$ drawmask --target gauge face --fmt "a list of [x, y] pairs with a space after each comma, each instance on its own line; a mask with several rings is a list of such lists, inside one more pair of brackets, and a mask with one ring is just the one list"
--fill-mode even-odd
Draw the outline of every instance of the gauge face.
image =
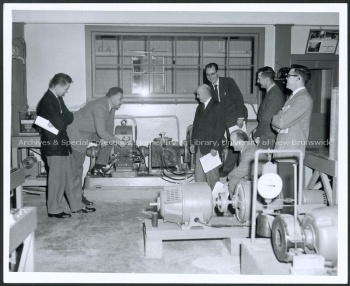
[[282, 187], [283, 185], [282, 180], [278, 174], [272, 173], [266, 173], [259, 178], [258, 183], [258, 191], [261, 196], [266, 199], [270, 199], [274, 198], [279, 195], [280, 191], [281, 193]]

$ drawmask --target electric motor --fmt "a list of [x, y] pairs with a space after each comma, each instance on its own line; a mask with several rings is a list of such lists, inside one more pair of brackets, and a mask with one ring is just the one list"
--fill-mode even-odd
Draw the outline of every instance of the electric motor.
[[197, 218], [206, 223], [209, 221], [213, 214], [214, 205], [211, 188], [209, 187], [207, 183], [192, 183], [190, 184], [185, 184], [172, 187], [164, 187], [157, 200], [157, 208], [163, 218], [164, 222], [167, 221], [182, 224], [189, 224], [193, 219]]
[[[252, 191], [252, 181], [240, 181], [236, 186], [234, 191], [234, 195], [232, 197], [232, 206], [235, 210], [235, 214], [237, 219], [242, 223], [251, 221]], [[283, 197], [281, 192], [276, 198], [270, 200], [269, 205], [262, 202], [262, 198], [258, 197], [256, 208], [256, 211], [260, 211], [271, 212], [281, 209], [283, 204]]]
[[335, 265], [337, 264], [338, 235], [338, 206], [333, 206], [331, 207], [325, 207], [314, 209], [305, 215], [301, 227], [304, 237], [305, 246], [310, 250], [314, 250], [318, 254], [323, 256], [325, 260], [330, 261]]
[[301, 250], [307, 254], [314, 253], [323, 256], [326, 261], [331, 262], [332, 267], [337, 264], [338, 230], [338, 206], [329, 207], [325, 207], [317, 208], [312, 210], [305, 215], [301, 223], [297, 220], [296, 224], [294, 217], [289, 214], [283, 214], [276, 217], [272, 225], [272, 243], [275, 254], [279, 261], [284, 262], [288, 262], [292, 261], [293, 255]]
[[25, 158], [22, 162], [24, 168], [27, 169], [31, 169], [37, 161], [37, 158], [34, 156], [29, 156]]

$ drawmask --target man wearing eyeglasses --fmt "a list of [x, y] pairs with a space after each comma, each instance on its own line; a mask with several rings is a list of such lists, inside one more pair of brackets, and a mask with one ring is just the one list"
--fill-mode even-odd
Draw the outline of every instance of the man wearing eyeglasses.
[[[205, 66], [206, 75], [211, 84], [210, 85], [212, 92], [212, 97], [217, 101], [223, 103], [225, 115], [226, 131], [229, 136], [229, 129], [232, 127], [237, 125], [241, 129], [247, 121], [248, 114], [247, 109], [244, 104], [243, 96], [239, 88], [234, 79], [227, 77], [219, 77], [218, 72], [218, 65], [215, 63], [210, 63]], [[238, 153], [233, 151], [232, 147], [228, 149], [228, 153], [221, 172], [222, 176], [226, 176], [234, 167], [238, 157]]]
[[[283, 107], [277, 114], [273, 116], [272, 122], [272, 126], [278, 133], [275, 146], [275, 150], [301, 150], [305, 155], [305, 149], [309, 134], [310, 123], [313, 105], [312, 99], [305, 86], [311, 77], [311, 72], [307, 67], [295, 64], [291, 66], [291, 68], [287, 76], [287, 88], [291, 90], [292, 94], [288, 98]], [[281, 154], [275, 154], [274, 158], [285, 158], [294, 157], [296, 156]]]

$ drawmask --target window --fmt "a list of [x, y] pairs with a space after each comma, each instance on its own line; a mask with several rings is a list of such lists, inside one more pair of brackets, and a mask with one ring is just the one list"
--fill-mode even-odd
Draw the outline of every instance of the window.
[[204, 68], [207, 63], [214, 62], [218, 64], [220, 76], [234, 78], [238, 85], [246, 101], [256, 102], [258, 91], [255, 85], [255, 73], [263, 59], [263, 28], [196, 28], [165, 28], [161, 29], [152, 27], [122, 27], [86, 26], [87, 74], [87, 84], [88, 98], [97, 98], [105, 95], [110, 87], [117, 86], [124, 88], [124, 102], [188, 102], [193, 103], [195, 91], [200, 84], [207, 83]]

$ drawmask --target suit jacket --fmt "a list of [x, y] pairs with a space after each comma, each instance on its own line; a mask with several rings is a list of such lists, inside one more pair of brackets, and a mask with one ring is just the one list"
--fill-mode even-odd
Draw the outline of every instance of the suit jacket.
[[[244, 178], [251, 179], [254, 169], [254, 158], [255, 152], [260, 148], [254, 144], [250, 141], [248, 141], [248, 145], [243, 150], [240, 154], [238, 161], [239, 162], [238, 166], [231, 171], [228, 176], [228, 179]], [[260, 157], [258, 165], [258, 173], [261, 174], [262, 170], [262, 166], [263, 162], [266, 162], [266, 160], [261, 160], [262, 157]]]
[[[275, 149], [280, 150], [293, 150], [297, 149], [302, 150], [305, 155], [305, 149], [309, 134], [310, 123], [313, 105], [312, 98], [306, 89], [302, 89], [295, 94], [292, 98], [288, 98], [283, 107], [277, 114], [273, 116], [272, 125], [282, 130], [278, 132]], [[296, 157], [294, 155], [289, 155], [275, 154], [274, 158]], [[288, 129], [287, 133], [283, 133], [283, 128], [284, 129]]]
[[37, 112], [38, 115], [50, 121], [55, 128], [59, 130], [58, 134], [56, 135], [44, 129], [40, 129], [41, 137], [41, 144], [42, 154], [45, 156], [68, 156], [71, 151], [69, 140], [66, 130], [68, 125], [72, 123], [73, 119], [73, 115], [67, 108], [61, 96], [56, 97], [49, 89], [44, 95], [40, 101], [38, 105]]
[[[247, 108], [245, 107], [243, 97], [241, 92], [235, 81], [231, 78], [219, 77], [219, 88], [220, 102], [223, 104], [225, 112], [225, 117], [226, 127], [229, 128], [237, 124], [237, 118], [244, 118], [246, 121], [248, 116]], [[212, 84], [210, 84], [212, 91], [212, 97], [218, 101], [218, 98], [215, 92], [214, 88]]]
[[74, 121], [69, 127], [67, 131], [72, 144], [72, 148], [81, 153], [85, 153], [88, 145], [91, 139], [102, 139], [106, 141], [114, 141], [115, 137], [113, 134], [114, 121], [114, 117], [115, 109], [109, 110], [108, 98], [106, 96], [87, 103], [86, 105], [76, 112], [74, 114]]
[[191, 143], [195, 145], [196, 153], [199, 145], [200, 151], [204, 155], [210, 153], [211, 148], [220, 152], [222, 151], [222, 143], [223, 135], [225, 130], [225, 126], [224, 109], [222, 104], [212, 99], [211, 99], [208, 104], [204, 110], [204, 104], [200, 103], [197, 107], [193, 124]]
[[271, 125], [272, 117], [280, 111], [283, 106], [285, 102], [285, 98], [282, 92], [278, 86], [274, 85], [266, 94], [264, 99], [261, 104], [257, 115], [258, 125], [254, 134], [254, 137], [260, 137], [260, 141], [269, 141], [267, 140], [275, 141], [277, 134], [277, 132], [273, 130]]

